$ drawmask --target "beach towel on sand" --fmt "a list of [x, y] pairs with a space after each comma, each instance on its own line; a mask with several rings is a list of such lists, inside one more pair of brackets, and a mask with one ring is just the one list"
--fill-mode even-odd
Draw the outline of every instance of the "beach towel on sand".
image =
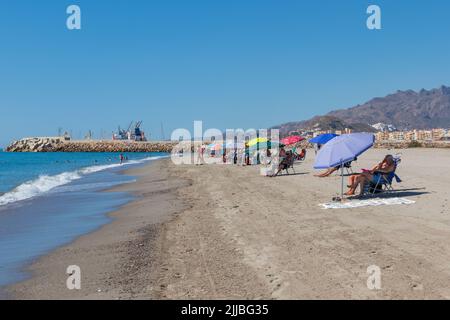
[[392, 205], [411, 204], [415, 203], [415, 201], [403, 198], [394, 197], [396, 198], [375, 199], [357, 200], [353, 200], [341, 202], [335, 202], [320, 204], [324, 209], [337, 209], [354, 208], [368, 206]]

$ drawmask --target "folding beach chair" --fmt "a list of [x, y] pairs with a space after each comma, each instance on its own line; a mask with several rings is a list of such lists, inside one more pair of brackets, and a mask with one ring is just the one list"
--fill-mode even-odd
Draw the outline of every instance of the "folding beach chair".
[[306, 151], [307, 153], [306, 149], [302, 149], [301, 153], [299, 155], [296, 151], [296, 149], [293, 150], [293, 156], [294, 154], [295, 161], [304, 161], [306, 158]]
[[387, 174], [379, 173], [377, 174], [377, 178], [376, 182], [372, 181], [364, 186], [364, 190], [363, 194], [367, 194], [372, 195], [382, 193], [392, 192], [395, 191], [392, 184], [394, 179], [395, 179], [397, 183], [403, 182], [400, 178], [396, 173], [396, 168], [397, 170], [398, 165], [401, 161], [401, 157], [394, 157], [395, 166], [393, 171]]
[[[356, 156], [354, 159], [343, 164], [345, 165], [343, 166], [347, 173], [347, 175], [353, 175], [354, 173], [352, 167], [352, 162], [357, 161], [357, 160]], [[337, 175], [341, 175], [340, 170], [337, 170]]]
[[350, 175], [354, 174], [353, 170], [352, 169], [352, 161], [348, 161], [350, 162], [346, 162], [344, 165], [344, 167], [348, 175]]
[[277, 172], [277, 174], [273, 176], [275, 176], [279, 174], [283, 171], [286, 171], [286, 175], [289, 175], [289, 170], [291, 167], [295, 174], [295, 171], [294, 166], [295, 158], [292, 153], [292, 151], [287, 151], [287, 153], [286, 157], [282, 159], [279, 165], [280, 166], [282, 166], [281, 171]]
[[291, 168], [295, 174], [294, 164], [296, 159], [294, 152], [290, 151], [287, 152], [287, 158], [283, 161], [286, 161], [285, 170], [287, 175], [288, 174], [289, 176], [289, 172], [288, 169], [290, 169]]

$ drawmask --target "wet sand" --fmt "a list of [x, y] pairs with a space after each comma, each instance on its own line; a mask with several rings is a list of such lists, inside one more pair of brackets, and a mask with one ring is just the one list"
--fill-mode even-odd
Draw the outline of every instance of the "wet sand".
[[[232, 299], [413, 299], [450, 299], [450, 211], [449, 207], [450, 185], [450, 150], [440, 149], [401, 149], [403, 160], [397, 171], [404, 182], [393, 185], [397, 190], [396, 196], [414, 200], [415, 204], [332, 210], [321, 209], [318, 204], [330, 201], [339, 191], [340, 177], [317, 178], [313, 176], [313, 152], [309, 151], [306, 162], [295, 165], [296, 174], [271, 178], [260, 176], [258, 168], [219, 165], [199, 166], [176, 166], [164, 159], [133, 172], [140, 175], [138, 182], [120, 188], [136, 193], [140, 198], [112, 214], [115, 221], [36, 262], [31, 268], [35, 276], [30, 280], [12, 287], [10, 293], [16, 298], [45, 299], [49, 298], [126, 299]], [[78, 264], [82, 270], [82, 290], [67, 290], [65, 269], [70, 264]], [[370, 167], [392, 151], [373, 149], [362, 155], [354, 166], [355, 170]], [[381, 290], [370, 290], [367, 286], [367, 268], [370, 264], [381, 268]]]
[[[164, 230], [163, 223], [169, 220], [177, 213], [183, 211], [183, 204], [178, 200], [174, 191], [186, 184], [185, 180], [171, 178], [167, 170], [168, 161], [160, 160], [140, 168], [130, 169], [124, 173], [138, 177], [137, 182], [117, 187], [109, 191], [124, 191], [133, 193], [137, 199], [109, 215], [115, 220], [92, 233], [82, 236], [69, 245], [60, 248], [34, 262], [28, 269], [33, 276], [31, 279], [9, 287], [7, 291], [8, 298], [17, 299], [127, 299], [147, 297], [153, 297], [157, 291], [154, 286], [159, 269], [162, 246], [160, 239], [164, 237]], [[81, 290], [68, 290], [66, 284], [67, 275], [66, 270], [69, 265], [78, 265], [81, 269]]]

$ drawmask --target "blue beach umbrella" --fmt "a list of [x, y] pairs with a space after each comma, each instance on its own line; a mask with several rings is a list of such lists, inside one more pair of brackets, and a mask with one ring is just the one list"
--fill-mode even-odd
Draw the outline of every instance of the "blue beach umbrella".
[[323, 145], [338, 136], [337, 134], [325, 133], [327, 134], [322, 134], [315, 137], [309, 140], [309, 142], [315, 144], [319, 144]]
[[354, 133], [352, 134], [345, 134], [334, 138], [323, 146], [317, 155], [314, 166], [315, 169], [325, 169], [338, 166], [341, 166], [341, 176], [342, 180], [341, 187], [341, 199], [343, 195], [343, 166], [345, 163], [353, 160], [361, 154], [373, 146], [376, 137], [371, 133]]

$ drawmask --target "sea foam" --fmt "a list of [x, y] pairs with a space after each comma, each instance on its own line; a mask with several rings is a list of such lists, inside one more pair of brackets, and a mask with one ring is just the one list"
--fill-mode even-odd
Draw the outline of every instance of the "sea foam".
[[52, 190], [58, 187], [79, 179], [86, 175], [105, 170], [115, 168], [122, 167], [134, 164], [138, 164], [157, 159], [164, 158], [164, 156], [156, 156], [154, 157], [150, 157], [139, 160], [132, 160], [128, 161], [123, 164], [116, 164], [92, 166], [69, 172], [65, 172], [55, 175], [41, 175], [36, 179], [28, 181], [7, 192], [0, 196], [0, 206], [1, 206], [36, 197]]

